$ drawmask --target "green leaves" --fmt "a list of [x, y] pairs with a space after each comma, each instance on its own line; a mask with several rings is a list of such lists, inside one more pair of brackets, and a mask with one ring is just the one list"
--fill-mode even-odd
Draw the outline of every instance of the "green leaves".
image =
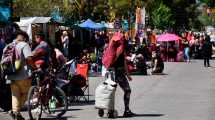
[[209, 16], [205, 13], [204, 13], [198, 17], [198, 19], [202, 24], [206, 26], [210, 25], [215, 26], [215, 14], [213, 14]]
[[128, 14], [129, 10], [130, 10], [131, 2], [133, 0], [108, 0], [108, 4], [110, 8], [110, 11], [115, 13], [117, 15], [122, 16]]
[[151, 13], [151, 19], [153, 24], [156, 28], [163, 29], [163, 30], [171, 26], [175, 23], [173, 19], [172, 21], [172, 16], [171, 9], [162, 3], [158, 4], [157, 5], [153, 11]]
[[49, 16], [49, 14], [52, 10], [53, 8], [54, 7], [50, 5], [48, 0], [41, 0], [43, 1], [39, 0], [17, 0], [14, 4], [15, 8], [14, 6], [14, 11], [16, 16]]
[[[213, 10], [211, 14], [208, 14], [207, 11], [201, 11], [201, 13], [198, 17], [198, 19], [200, 22], [202, 24], [206, 26], [209, 26], [207, 25], [211, 26], [210, 25], [215, 26], [215, 13]], [[201, 2], [203, 2], [207, 4], [207, 5], [211, 7], [215, 7], [215, 1], [213, 0], [201, 0]]]
[[[204, 24], [215, 24], [213, 16], [207, 17], [209, 16], [202, 15], [197, 18], [197, 16], [200, 14], [196, 12], [197, 4], [190, 4], [189, 0], [14, 0], [14, 15], [23, 17], [24, 16], [50, 16], [53, 11], [57, 8], [59, 9], [60, 13], [63, 17], [67, 19], [66, 21], [73, 21], [73, 23], [78, 20], [81, 20], [89, 18], [93, 19], [95, 21], [113, 21], [117, 17], [122, 17], [128, 20], [130, 16], [135, 15], [135, 11], [136, 7], [145, 7], [147, 16], [149, 16], [150, 20], [149, 23], [161, 29], [165, 29], [172, 26], [176, 23], [178, 28], [182, 26], [191, 27], [196, 26], [200, 26], [199, 21]], [[209, 5], [215, 5], [215, 0], [200, 0]]]
[[211, 7], [215, 7], [215, 1], [213, 0], [199, 0], [202, 2], [207, 4], [207, 5]]
[[50, 16], [51, 13], [54, 9], [59, 8], [62, 13], [62, 14], [66, 14], [68, 12], [72, 12], [73, 9], [69, 9], [67, 8], [72, 6], [68, 6], [68, 4], [67, 3], [62, 1], [63, 0], [16, 0], [14, 3], [14, 11], [16, 16]]

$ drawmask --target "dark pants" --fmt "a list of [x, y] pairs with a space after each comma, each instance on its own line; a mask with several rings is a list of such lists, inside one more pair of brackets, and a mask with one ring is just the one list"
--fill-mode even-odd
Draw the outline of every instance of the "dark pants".
[[130, 110], [129, 106], [130, 100], [131, 89], [129, 83], [127, 79], [127, 77], [126, 77], [124, 72], [118, 71], [116, 69], [115, 78], [116, 82], [117, 82], [124, 92], [124, 99], [125, 111], [126, 111]]
[[210, 58], [209, 57], [205, 57], [204, 60], [204, 65], [205, 67], [209, 67], [210, 65]]

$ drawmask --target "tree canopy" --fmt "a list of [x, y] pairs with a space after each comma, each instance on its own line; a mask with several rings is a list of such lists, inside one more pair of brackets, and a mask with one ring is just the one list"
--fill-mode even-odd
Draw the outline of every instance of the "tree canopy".
[[172, 18], [172, 16], [171, 9], [162, 3], [158, 3], [156, 7], [157, 8], [153, 10], [151, 14], [151, 19], [154, 26], [160, 29], [166, 29], [174, 24], [175, 22]]
[[[199, 4], [195, 4], [195, 0], [14, 0], [14, 16], [48, 16], [52, 15], [53, 11], [58, 11], [60, 15], [69, 21], [75, 21], [90, 18], [96, 21], [113, 21], [117, 17], [122, 17], [128, 19], [135, 15], [135, 11], [136, 7], [145, 7], [150, 23], [155, 26], [163, 29], [169, 26], [173, 26], [173, 22], [177, 27], [181, 27], [192, 28], [198, 26], [202, 23], [204, 25], [203, 21], [207, 21], [207, 16], [203, 16], [197, 9]], [[203, 3], [207, 4], [208, 6], [215, 7], [215, 0], [199, 0]], [[197, 16], [201, 15], [200, 17]]]
[[204, 3], [205, 3], [209, 6], [211, 7], [215, 7], [215, 0], [199, 0]]

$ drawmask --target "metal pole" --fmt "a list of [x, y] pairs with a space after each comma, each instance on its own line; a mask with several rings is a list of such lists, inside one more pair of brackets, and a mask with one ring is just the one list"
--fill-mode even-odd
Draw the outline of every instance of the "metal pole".
[[88, 2], [88, 17], [89, 19], [91, 15], [89, 14], [91, 13], [90, 10], [90, 0], [86, 1]]
[[10, 5], [11, 13], [11, 17], [13, 17], [13, 11], [14, 13], [13, 8], [13, 0], [10, 0]]
[[130, 36], [129, 34], [130, 38], [132, 38], [132, 11], [131, 13], [132, 9], [132, 0], [130, 0], [130, 5], [129, 18], [129, 26], [130, 32], [129, 30], [130, 34], [129, 32]]
[[167, 62], [169, 62], [169, 41], [167, 41]]

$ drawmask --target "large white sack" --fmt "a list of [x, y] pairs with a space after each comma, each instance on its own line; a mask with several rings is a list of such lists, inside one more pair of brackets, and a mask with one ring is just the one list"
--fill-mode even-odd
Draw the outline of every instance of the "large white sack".
[[114, 104], [115, 96], [116, 86], [116, 82], [112, 81], [110, 78], [108, 79], [97, 87], [95, 93], [95, 106], [96, 108], [105, 109], [114, 110]]
[[107, 71], [107, 70], [104, 66], [103, 64], [102, 69], [102, 76], [104, 77]]

